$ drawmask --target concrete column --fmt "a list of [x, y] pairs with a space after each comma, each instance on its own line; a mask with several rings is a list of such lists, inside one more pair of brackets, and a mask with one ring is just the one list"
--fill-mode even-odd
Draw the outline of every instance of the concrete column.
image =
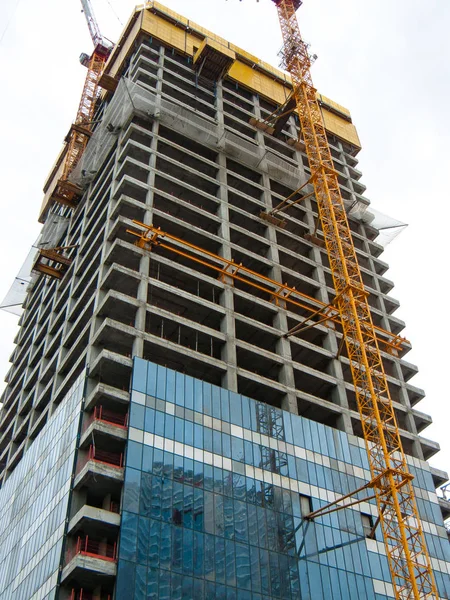
[[[226, 336], [226, 342], [222, 352], [222, 359], [226, 364], [226, 371], [222, 383], [223, 386], [231, 391], [237, 392], [238, 388], [237, 371], [236, 342], [234, 308], [234, 302], [233, 279], [224, 277], [225, 287], [221, 297], [221, 304], [225, 309], [225, 316], [221, 324], [221, 330]], [[229, 219], [227, 185], [226, 158], [225, 154], [219, 153], [218, 158], [219, 169], [217, 176], [220, 185], [218, 195], [221, 201], [219, 208], [218, 215], [221, 220], [220, 230], [219, 234], [223, 241], [220, 254], [226, 259], [231, 260], [230, 234]], [[222, 93], [222, 89], [220, 84], [217, 91], [217, 112], [219, 124], [218, 127], [223, 130]]]
[[[274, 319], [273, 326], [280, 331], [280, 337], [276, 346], [276, 352], [283, 360], [278, 379], [286, 388], [286, 394], [283, 398], [281, 408], [298, 415], [298, 409], [295, 388], [295, 382], [290, 343], [288, 339], [283, 337], [283, 334], [288, 331], [287, 311], [286, 306], [280, 303], [278, 307], [278, 311]], [[258, 145], [261, 150], [261, 156], [259, 169], [263, 171], [262, 176], [262, 183], [264, 189], [262, 199], [268, 212], [273, 208], [272, 202], [270, 181], [265, 156], [267, 151], [265, 146], [263, 133], [258, 129], [256, 133]], [[280, 265], [276, 229], [274, 226], [268, 225], [266, 233], [266, 237], [270, 244], [267, 259], [273, 265], [270, 277], [282, 283], [283, 281]], [[258, 96], [255, 100], [255, 113], [257, 118], [261, 118], [261, 113]]]

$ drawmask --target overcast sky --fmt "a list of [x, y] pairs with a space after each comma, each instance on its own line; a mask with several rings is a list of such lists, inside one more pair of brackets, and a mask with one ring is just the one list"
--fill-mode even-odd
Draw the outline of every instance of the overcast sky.
[[[419, 365], [419, 373], [411, 382], [426, 391], [428, 397], [415, 408], [432, 415], [434, 423], [423, 435], [439, 442], [443, 450], [431, 461], [434, 466], [450, 470], [449, 368], [447, 359], [450, 330], [448, 300], [449, 191], [445, 188], [450, 168], [450, 128], [448, 114], [450, 99], [450, 60], [448, 42], [450, 23], [450, 3], [446, 0], [378, 0], [374, 2], [355, 0], [306, 0], [297, 13], [303, 35], [318, 58], [313, 68], [313, 79], [319, 91], [350, 109], [364, 148], [358, 156], [366, 192], [374, 207], [410, 225], [386, 250], [382, 258], [391, 265], [386, 275], [396, 283], [391, 294], [402, 304], [395, 314], [408, 324], [403, 333], [414, 345], [406, 360]], [[77, 60], [81, 52], [91, 53], [92, 46], [79, 0], [2, 0], [0, 4], [0, 66], [2, 77], [0, 100], [0, 174], [2, 211], [0, 221], [0, 300], [5, 294], [40, 229], [37, 220], [44, 182], [76, 113], [86, 71]], [[277, 53], [282, 43], [275, 9], [271, 0], [188, 0], [167, 0], [163, 3], [274, 65], [278, 64]], [[92, 0], [102, 33], [115, 42], [135, 5], [128, 0]], [[17, 318], [0, 310], [0, 374], [6, 373], [17, 327]]]

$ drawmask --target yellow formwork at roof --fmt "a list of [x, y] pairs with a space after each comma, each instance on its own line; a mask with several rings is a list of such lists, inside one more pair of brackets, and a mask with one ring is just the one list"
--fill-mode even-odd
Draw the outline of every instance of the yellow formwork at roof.
[[[106, 66], [106, 72], [113, 76], [119, 72], [124, 61], [132, 49], [136, 37], [143, 32], [189, 56], [193, 56], [204, 39], [208, 38], [227, 49], [235, 52], [236, 59], [228, 72], [228, 77], [241, 85], [278, 104], [283, 104], [291, 90], [291, 80], [289, 75], [258, 58], [156, 1], [152, 1], [136, 8]], [[359, 149], [361, 145], [357, 131], [351, 120], [350, 112], [339, 104], [319, 94], [325, 127], [331, 133]]]

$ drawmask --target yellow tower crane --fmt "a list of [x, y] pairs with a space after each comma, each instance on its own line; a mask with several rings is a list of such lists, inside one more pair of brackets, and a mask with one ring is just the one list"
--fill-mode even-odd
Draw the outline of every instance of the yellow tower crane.
[[[322, 229], [336, 293], [335, 305], [339, 310], [371, 472], [372, 479], [369, 485], [374, 489], [396, 600], [410, 600], [437, 599], [438, 595], [419, 517], [412, 485], [413, 476], [409, 472], [390, 395], [368, 301], [364, 287], [338, 181], [338, 174], [334, 167], [325, 129], [310, 72], [311, 60], [306, 43], [302, 39], [295, 11], [302, 5], [301, 0], [271, 0], [276, 4], [283, 40], [283, 65], [292, 78], [293, 92], [310, 169]], [[318, 515], [318, 511], [310, 517]]]
[[69, 176], [75, 168], [83, 154], [92, 133], [92, 121], [99, 92], [99, 81], [107, 60], [113, 48], [113, 44], [101, 35], [91, 4], [90, 0], [81, 0], [82, 10], [85, 16], [94, 47], [91, 57], [84, 54], [80, 56], [80, 62], [87, 67], [87, 74], [75, 121], [71, 128], [67, 137], [67, 146], [62, 174], [56, 185], [51, 197], [53, 202], [75, 208], [82, 193], [81, 188], [69, 181]]

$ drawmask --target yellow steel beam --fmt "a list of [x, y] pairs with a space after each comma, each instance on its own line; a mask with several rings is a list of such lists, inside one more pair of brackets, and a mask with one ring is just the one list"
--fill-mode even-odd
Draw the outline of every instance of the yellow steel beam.
[[[193, 244], [150, 225], [135, 220], [133, 221], [142, 231], [126, 230], [130, 234], [138, 238], [136, 244], [142, 248], [151, 249], [155, 246], [165, 249], [203, 265], [217, 272], [223, 278], [225, 276], [243, 283], [266, 294], [277, 303], [286, 303], [301, 309], [307, 312], [306, 320], [312, 318], [327, 309], [333, 309], [333, 312], [328, 315], [326, 321], [341, 325], [340, 317], [337, 309], [301, 292], [294, 287], [289, 286], [267, 277], [231, 260], [222, 257]], [[404, 346], [409, 344], [408, 340], [376, 326], [377, 341], [390, 353], [400, 351]]]
[[395, 596], [399, 600], [418, 600], [438, 598], [437, 591], [415, 500], [411, 479], [403, 449], [379, 349], [376, 331], [371, 318], [370, 310], [339, 186], [338, 176], [334, 168], [325, 128], [310, 72], [311, 63], [308, 49], [301, 36], [295, 12], [301, 0], [273, 0], [276, 5], [283, 38], [284, 65], [292, 78], [302, 133], [311, 172], [321, 224], [337, 297], [336, 302], [341, 319], [370, 466], [378, 508]]

